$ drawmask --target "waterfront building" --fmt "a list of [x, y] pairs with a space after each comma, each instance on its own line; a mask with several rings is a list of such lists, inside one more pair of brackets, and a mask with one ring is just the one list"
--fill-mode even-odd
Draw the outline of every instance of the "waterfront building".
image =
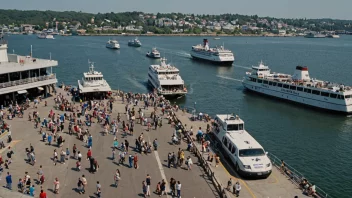
[[45, 96], [53, 90], [57, 81], [56, 75], [53, 73], [52, 68], [58, 65], [58, 61], [52, 60], [43, 59], [35, 58], [31, 54], [27, 56], [23, 56], [15, 54], [8, 54], [7, 52], [8, 46], [6, 40], [0, 40], [0, 104], [6, 106], [11, 102], [17, 101], [18, 103], [22, 102], [27, 98], [31, 99], [36, 97], [40, 95]]

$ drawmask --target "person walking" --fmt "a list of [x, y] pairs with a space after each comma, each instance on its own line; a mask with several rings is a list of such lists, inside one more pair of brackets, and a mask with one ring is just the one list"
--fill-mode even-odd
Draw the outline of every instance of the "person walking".
[[177, 197], [180, 198], [181, 198], [181, 185], [180, 181], [177, 181], [176, 187], [177, 193]]
[[170, 181], [170, 191], [172, 192], [170, 192], [172, 196], [175, 196], [176, 194], [176, 180], [173, 178], [171, 178]]
[[121, 179], [121, 175], [119, 169], [116, 169], [115, 176], [114, 174], [114, 179], [115, 187], [117, 188], [118, 187], [118, 183]]
[[53, 160], [55, 167], [56, 165], [56, 164], [58, 160], [58, 154], [56, 150], [57, 149], [54, 149]]
[[138, 158], [137, 153], [136, 153], [133, 159], [134, 164], [134, 168], [137, 169], [138, 169]]
[[12, 190], [12, 177], [10, 173], [8, 172], [7, 171], [6, 182], [6, 188], [9, 188], [7, 189]]
[[147, 194], [147, 188], [148, 188], [145, 181], [142, 181], [142, 189], [144, 197], [145, 198], [146, 198]]
[[241, 189], [241, 184], [240, 186], [239, 182], [236, 182], [235, 186], [234, 184], [234, 193], [236, 196], [237, 198], [239, 196]]
[[160, 198], [162, 195], [166, 195], [166, 182], [164, 180], [163, 178], [160, 186], [161, 190], [160, 188], [160, 196], [159, 194]]
[[77, 159], [76, 153], [77, 151], [76, 143], [75, 145], [74, 143], [73, 148], [73, 158], [76, 159]]
[[87, 185], [87, 178], [86, 180], [85, 175], [82, 175], [81, 179], [82, 183], [82, 187], [80, 192], [78, 193], [83, 194], [85, 193], [85, 188]]
[[54, 194], [59, 194], [59, 191], [60, 183], [57, 177], [54, 182]]
[[150, 196], [150, 192], [151, 178], [149, 174], [147, 174], [146, 181], [147, 188], [146, 191], [146, 195], [149, 196]]
[[96, 193], [97, 197], [101, 197], [101, 185], [99, 181], [98, 180], [96, 186], [97, 190]]
[[38, 178], [37, 179], [39, 184], [40, 180], [40, 179], [43, 174], [42, 165], [40, 165], [40, 167], [37, 172]]
[[46, 192], [43, 191], [45, 190], [41, 190], [41, 194], [40, 192], [39, 198], [47, 198], [47, 196]]

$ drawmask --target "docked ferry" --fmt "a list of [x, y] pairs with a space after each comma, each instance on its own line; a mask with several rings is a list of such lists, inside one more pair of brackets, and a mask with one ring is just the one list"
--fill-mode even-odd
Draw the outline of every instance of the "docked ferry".
[[156, 89], [157, 93], [166, 97], [178, 97], [187, 94], [187, 90], [184, 84], [184, 82], [180, 75], [179, 76], [179, 71], [176, 67], [169, 64], [166, 64], [166, 59], [162, 57], [160, 65], [150, 65], [148, 73], [148, 81], [154, 89]]
[[229, 50], [224, 48], [224, 46], [217, 47], [211, 48], [210, 49], [208, 41], [207, 39], [203, 39], [203, 45], [201, 44], [193, 46], [191, 51], [190, 54], [191, 55], [193, 59], [202, 60], [224, 65], [231, 65], [234, 61], [234, 57], [233, 52]]
[[255, 92], [275, 97], [318, 108], [348, 114], [352, 114], [352, 87], [341, 84], [310, 78], [307, 66], [297, 66], [293, 75], [278, 73], [272, 73], [267, 65], [266, 67], [262, 62], [257, 66], [253, 66], [251, 72], [246, 72], [246, 76], [242, 82], [245, 88]]
[[78, 91], [80, 95], [84, 100], [91, 99], [101, 99], [105, 97], [111, 90], [110, 86], [104, 78], [102, 73], [94, 70], [94, 62], [88, 62], [89, 64], [89, 72], [87, 72], [83, 73], [84, 77], [80, 80], [78, 80]]
[[272, 170], [272, 165], [270, 160], [267, 155], [268, 154], [264, 149], [245, 129], [244, 125], [244, 121], [238, 116], [231, 115], [225, 114], [227, 115], [216, 115], [213, 123], [212, 132], [218, 141], [221, 145], [224, 156], [230, 160], [233, 164], [236, 170], [241, 176], [255, 178], [267, 178], [271, 174]]

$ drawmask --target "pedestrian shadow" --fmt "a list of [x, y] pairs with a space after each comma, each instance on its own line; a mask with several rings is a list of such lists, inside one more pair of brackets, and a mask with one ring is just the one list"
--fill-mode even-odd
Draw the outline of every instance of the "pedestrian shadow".
[[145, 197], [143, 193], [139, 193], [138, 196], [143, 197]]
[[80, 171], [75, 167], [72, 167], [71, 170], [78, 172]]

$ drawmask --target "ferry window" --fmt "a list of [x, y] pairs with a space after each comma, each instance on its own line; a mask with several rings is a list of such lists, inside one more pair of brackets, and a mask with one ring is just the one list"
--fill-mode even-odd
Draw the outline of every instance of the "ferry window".
[[291, 91], [292, 90], [296, 90], [296, 86], [290, 86]]
[[297, 87], [297, 91], [303, 91], [303, 88], [301, 87]]
[[269, 85], [272, 85], [273, 84], [270, 80], [269, 83]]
[[239, 124], [239, 130], [243, 130], [244, 129], [243, 124]]
[[352, 95], [347, 95], [345, 96], [346, 100], [347, 98], [351, 98], [352, 96]]
[[264, 84], [268, 84], [268, 81], [264, 80], [263, 82]]
[[342, 95], [338, 95], [338, 99], [342, 99], [343, 101], [344, 97], [343, 95]]
[[235, 131], [233, 130], [237, 131], [238, 129], [238, 125], [236, 124], [230, 124], [232, 125], [227, 125], [227, 131]]
[[281, 87], [284, 86], [280, 83], [278, 83], [278, 87]]
[[263, 149], [241, 149], [243, 150], [239, 150], [239, 156], [244, 157], [250, 157], [261, 156], [265, 155], [265, 153]]
[[304, 92], [309, 93], [311, 93], [311, 89], [309, 89], [305, 88], [304, 91]]
[[236, 149], [233, 145], [231, 152], [233, 154], [235, 154], [236, 150]]
[[228, 149], [231, 153], [232, 147], [233, 147], [231, 143], [230, 143], [227, 148], [228, 148]]
[[312, 90], [312, 94], [319, 95], [320, 95], [320, 91], [314, 90]]
[[261, 82], [263, 81], [258, 79], [258, 83], [263, 83]]
[[258, 80], [254, 78], [253, 77], [252, 81], [255, 82]]
[[273, 82], [273, 86], [276, 86], [278, 84], [275, 82]]
[[336, 98], [337, 96], [337, 94], [330, 93], [330, 98]]
[[226, 147], [227, 145], [227, 138], [225, 137], [223, 137], [223, 143]]
[[283, 87], [283, 88], [287, 88], [288, 90], [289, 86], [289, 85], [284, 84]]
[[321, 92], [321, 96], [328, 97], [329, 97], [329, 93], [325, 92]]

